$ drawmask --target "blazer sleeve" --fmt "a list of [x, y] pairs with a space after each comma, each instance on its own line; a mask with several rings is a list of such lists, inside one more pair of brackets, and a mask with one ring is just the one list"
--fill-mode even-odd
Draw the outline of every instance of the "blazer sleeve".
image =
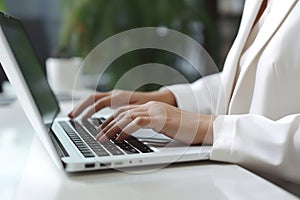
[[296, 183], [300, 183], [300, 118], [300, 114], [290, 115], [275, 121], [259, 115], [245, 114], [247, 115], [221, 115], [216, 118], [213, 125], [214, 133], [214, 143], [210, 158], [212, 160], [236, 163], [251, 170], [275, 176]]
[[187, 111], [196, 112], [204, 114], [210, 114], [215, 113], [217, 103], [219, 88], [221, 84], [220, 78], [221, 72], [206, 76], [198, 80], [191, 84], [180, 84], [169, 86], [162, 88], [162, 90], [167, 88], [174, 94], [178, 107], [182, 109]]

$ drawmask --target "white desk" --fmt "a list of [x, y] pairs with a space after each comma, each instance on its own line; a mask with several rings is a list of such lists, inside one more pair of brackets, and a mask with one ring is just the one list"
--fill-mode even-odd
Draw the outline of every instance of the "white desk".
[[33, 130], [28, 121], [18, 102], [16, 102], [8, 106], [0, 107], [0, 155], [2, 159], [1, 163], [0, 178], [0, 199], [41, 200], [48, 200], [61, 199], [61, 200], [92, 199], [191, 199], [270, 199], [274, 200], [279, 199], [289, 200], [298, 198], [265, 180], [235, 165], [210, 162], [203, 162], [176, 164], [160, 170], [149, 173], [144, 173], [140, 170], [138, 174], [121, 172], [114, 170], [101, 171], [85, 173], [68, 174], [57, 169], [51, 161], [48, 155], [39, 141], [34, 135]]

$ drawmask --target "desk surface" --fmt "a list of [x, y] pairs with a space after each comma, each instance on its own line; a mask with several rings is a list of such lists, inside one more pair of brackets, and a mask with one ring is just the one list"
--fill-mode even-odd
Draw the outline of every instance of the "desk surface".
[[[60, 199], [65, 200], [70, 199], [74, 200], [79, 199], [179, 199], [243, 199], [299, 199], [269, 182], [238, 166], [230, 164], [224, 164], [206, 161], [200, 162], [177, 164], [155, 171], [146, 173], [141, 169], [136, 169], [134, 173], [128, 173], [111, 170], [82, 173], [68, 174], [56, 168], [45, 151], [38, 138], [36, 138], [34, 132], [18, 102], [16, 102], [8, 106], [0, 106], [0, 155], [2, 159], [0, 171], [0, 199], [10, 199], [35, 200]], [[65, 110], [69, 110], [68, 106], [65, 106]]]

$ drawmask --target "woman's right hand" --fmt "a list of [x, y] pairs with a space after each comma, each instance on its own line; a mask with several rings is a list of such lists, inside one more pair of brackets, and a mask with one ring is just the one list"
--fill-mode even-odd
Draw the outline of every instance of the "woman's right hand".
[[77, 105], [68, 115], [70, 118], [74, 118], [78, 116], [84, 112], [83, 119], [87, 119], [97, 112], [106, 107], [110, 107], [114, 109], [118, 108], [122, 106], [131, 105], [138, 105], [146, 103], [150, 101], [157, 101], [166, 103], [171, 105], [176, 106], [176, 101], [174, 96], [172, 92], [168, 90], [163, 90], [151, 92], [138, 92], [119, 90], [113, 90], [109, 92], [99, 93], [90, 96]]

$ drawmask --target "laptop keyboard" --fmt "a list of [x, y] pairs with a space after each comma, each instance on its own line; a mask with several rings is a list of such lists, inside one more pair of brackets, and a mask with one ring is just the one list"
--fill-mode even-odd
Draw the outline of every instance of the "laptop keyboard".
[[85, 157], [94, 157], [94, 155], [93, 153], [88, 147], [81, 139], [73, 129], [69, 126], [67, 122], [59, 122], [61, 126], [72, 141], [78, 149], [83, 155]]
[[65, 121], [58, 122], [64, 130], [72, 141], [82, 154], [85, 157], [95, 157], [95, 155], [100, 157], [114, 155], [134, 154], [143, 153], [147, 153], [154, 152], [148, 146], [141, 142], [133, 136], [129, 136], [126, 140], [120, 142], [116, 141], [117, 135], [113, 138], [105, 142], [99, 142], [94, 139], [98, 133], [96, 127], [100, 125], [104, 119], [90, 119], [90, 121], [86, 120], [87, 121], [82, 121], [82, 124], [75, 120], [69, 120], [70, 124]]

